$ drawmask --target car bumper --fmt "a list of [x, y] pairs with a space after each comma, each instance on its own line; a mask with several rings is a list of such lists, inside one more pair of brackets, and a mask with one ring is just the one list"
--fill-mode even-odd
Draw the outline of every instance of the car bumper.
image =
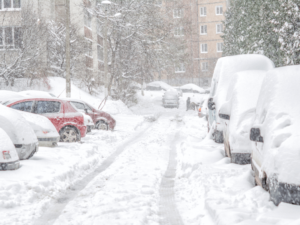
[[251, 153], [232, 153], [232, 151], [230, 156], [231, 158], [231, 162], [237, 164], [242, 165], [251, 164]]
[[28, 144], [26, 145], [24, 144], [19, 147], [16, 147], [16, 150], [18, 154], [20, 160], [23, 160], [31, 158], [38, 150], [39, 148], [39, 143], [37, 142], [35, 143]]
[[0, 171], [15, 170], [20, 168], [20, 164], [19, 160], [18, 160], [14, 162], [0, 163]]
[[50, 138], [38, 138], [39, 144], [39, 146], [46, 147], [53, 147], [57, 146], [58, 141], [59, 143], [60, 137], [52, 137]]
[[78, 128], [80, 132], [81, 137], [85, 137], [87, 132], [87, 126], [78, 126]]

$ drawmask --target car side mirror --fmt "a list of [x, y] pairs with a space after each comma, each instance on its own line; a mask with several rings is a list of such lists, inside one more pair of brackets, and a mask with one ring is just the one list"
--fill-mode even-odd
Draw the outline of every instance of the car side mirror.
[[230, 120], [230, 116], [226, 114], [219, 114], [219, 117], [222, 119], [226, 120]]
[[86, 107], [84, 110], [86, 114], [88, 113], [88, 109]]
[[215, 110], [215, 103], [213, 102], [213, 98], [210, 98], [207, 105], [209, 106], [207, 107], [211, 110]]
[[250, 140], [253, 141], [257, 142], [261, 142], [263, 143], [264, 141], [262, 135], [261, 137], [260, 129], [258, 128], [251, 128], [250, 133]]

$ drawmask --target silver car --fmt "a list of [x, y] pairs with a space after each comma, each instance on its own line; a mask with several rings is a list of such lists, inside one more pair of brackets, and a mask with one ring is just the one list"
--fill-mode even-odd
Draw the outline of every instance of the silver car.
[[173, 107], [171, 108], [175, 107], [178, 108], [179, 106], [179, 97], [177, 91], [169, 90], [170, 91], [166, 91], [163, 96], [162, 101], [163, 105], [165, 108], [168, 107]]

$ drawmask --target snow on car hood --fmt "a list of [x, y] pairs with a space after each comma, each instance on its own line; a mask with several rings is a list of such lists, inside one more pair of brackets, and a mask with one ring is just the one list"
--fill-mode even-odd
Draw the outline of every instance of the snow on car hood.
[[0, 144], [1, 142], [0, 149], [0, 163], [5, 163], [18, 161], [19, 159], [17, 152], [11, 140], [4, 130], [0, 128]]
[[[213, 76], [211, 89], [210, 96], [215, 103], [216, 107], [216, 111], [218, 115], [218, 113], [222, 104], [226, 101], [226, 97], [229, 85], [231, 80], [235, 73], [243, 71], [252, 70], [262, 70], [267, 71], [274, 68], [274, 63], [269, 59], [262, 55], [250, 54], [248, 55], [241, 55], [224, 57], [219, 59], [216, 66]], [[216, 83], [216, 87], [213, 91], [213, 84]], [[216, 120], [221, 121], [217, 115]]]
[[38, 138], [54, 138], [59, 137], [59, 135], [56, 129], [50, 120], [46, 117], [39, 115], [26, 112], [18, 111], [26, 120], [30, 125]]
[[262, 168], [269, 174], [278, 174], [278, 181], [289, 183], [300, 185], [300, 178], [299, 174], [300, 168], [300, 145], [299, 141], [300, 131], [300, 106], [299, 102], [300, 90], [299, 86], [300, 82], [300, 66], [290, 66], [286, 67], [278, 68], [268, 72], [263, 82], [257, 105], [255, 118], [253, 126], [259, 128], [264, 139], [262, 154], [263, 156]]
[[[267, 72], [265, 71], [255, 70], [253, 71], [245, 71], [236, 73], [230, 83], [226, 99], [227, 101], [221, 106], [220, 113], [226, 114], [230, 115], [230, 120], [226, 122], [229, 127], [229, 139], [231, 150], [232, 152], [243, 153], [251, 153], [250, 129], [255, 116], [255, 110], [261, 87], [262, 84]], [[223, 119], [222, 122], [225, 122]]]
[[23, 118], [19, 112], [15, 110], [2, 105], [0, 105], [0, 128], [2, 128], [8, 135], [14, 144], [30, 144], [38, 142], [36, 135], [31, 127], [28, 122]]

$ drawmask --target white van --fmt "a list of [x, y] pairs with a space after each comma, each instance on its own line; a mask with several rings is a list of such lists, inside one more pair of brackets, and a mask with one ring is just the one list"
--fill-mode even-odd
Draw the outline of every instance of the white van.
[[252, 142], [252, 167], [255, 173], [255, 182], [270, 192], [271, 200], [277, 205], [281, 202], [290, 203], [300, 205], [300, 138], [300, 105], [299, 101], [300, 91], [300, 65], [278, 68], [268, 72], [263, 82], [257, 105], [255, 118], [250, 133], [250, 138]]
[[251, 164], [251, 154], [252, 150], [251, 143], [249, 139], [250, 129], [255, 116], [255, 109], [263, 80], [267, 72], [258, 70], [251, 71], [245, 71], [236, 73], [229, 86], [226, 101], [221, 107], [219, 113], [224, 129], [223, 131], [225, 155], [231, 158], [231, 163], [242, 164]]
[[227, 91], [232, 78], [235, 73], [248, 70], [262, 70], [267, 71], [274, 68], [274, 64], [271, 60], [266, 57], [262, 55], [252, 54], [247, 55], [241, 55], [224, 57], [219, 59], [216, 65], [212, 80], [211, 89], [209, 97], [208, 106], [209, 109], [208, 124], [209, 129], [213, 129], [212, 133], [214, 138], [215, 142], [219, 143], [223, 143], [223, 128], [220, 119], [217, 115], [222, 105], [226, 100]]

